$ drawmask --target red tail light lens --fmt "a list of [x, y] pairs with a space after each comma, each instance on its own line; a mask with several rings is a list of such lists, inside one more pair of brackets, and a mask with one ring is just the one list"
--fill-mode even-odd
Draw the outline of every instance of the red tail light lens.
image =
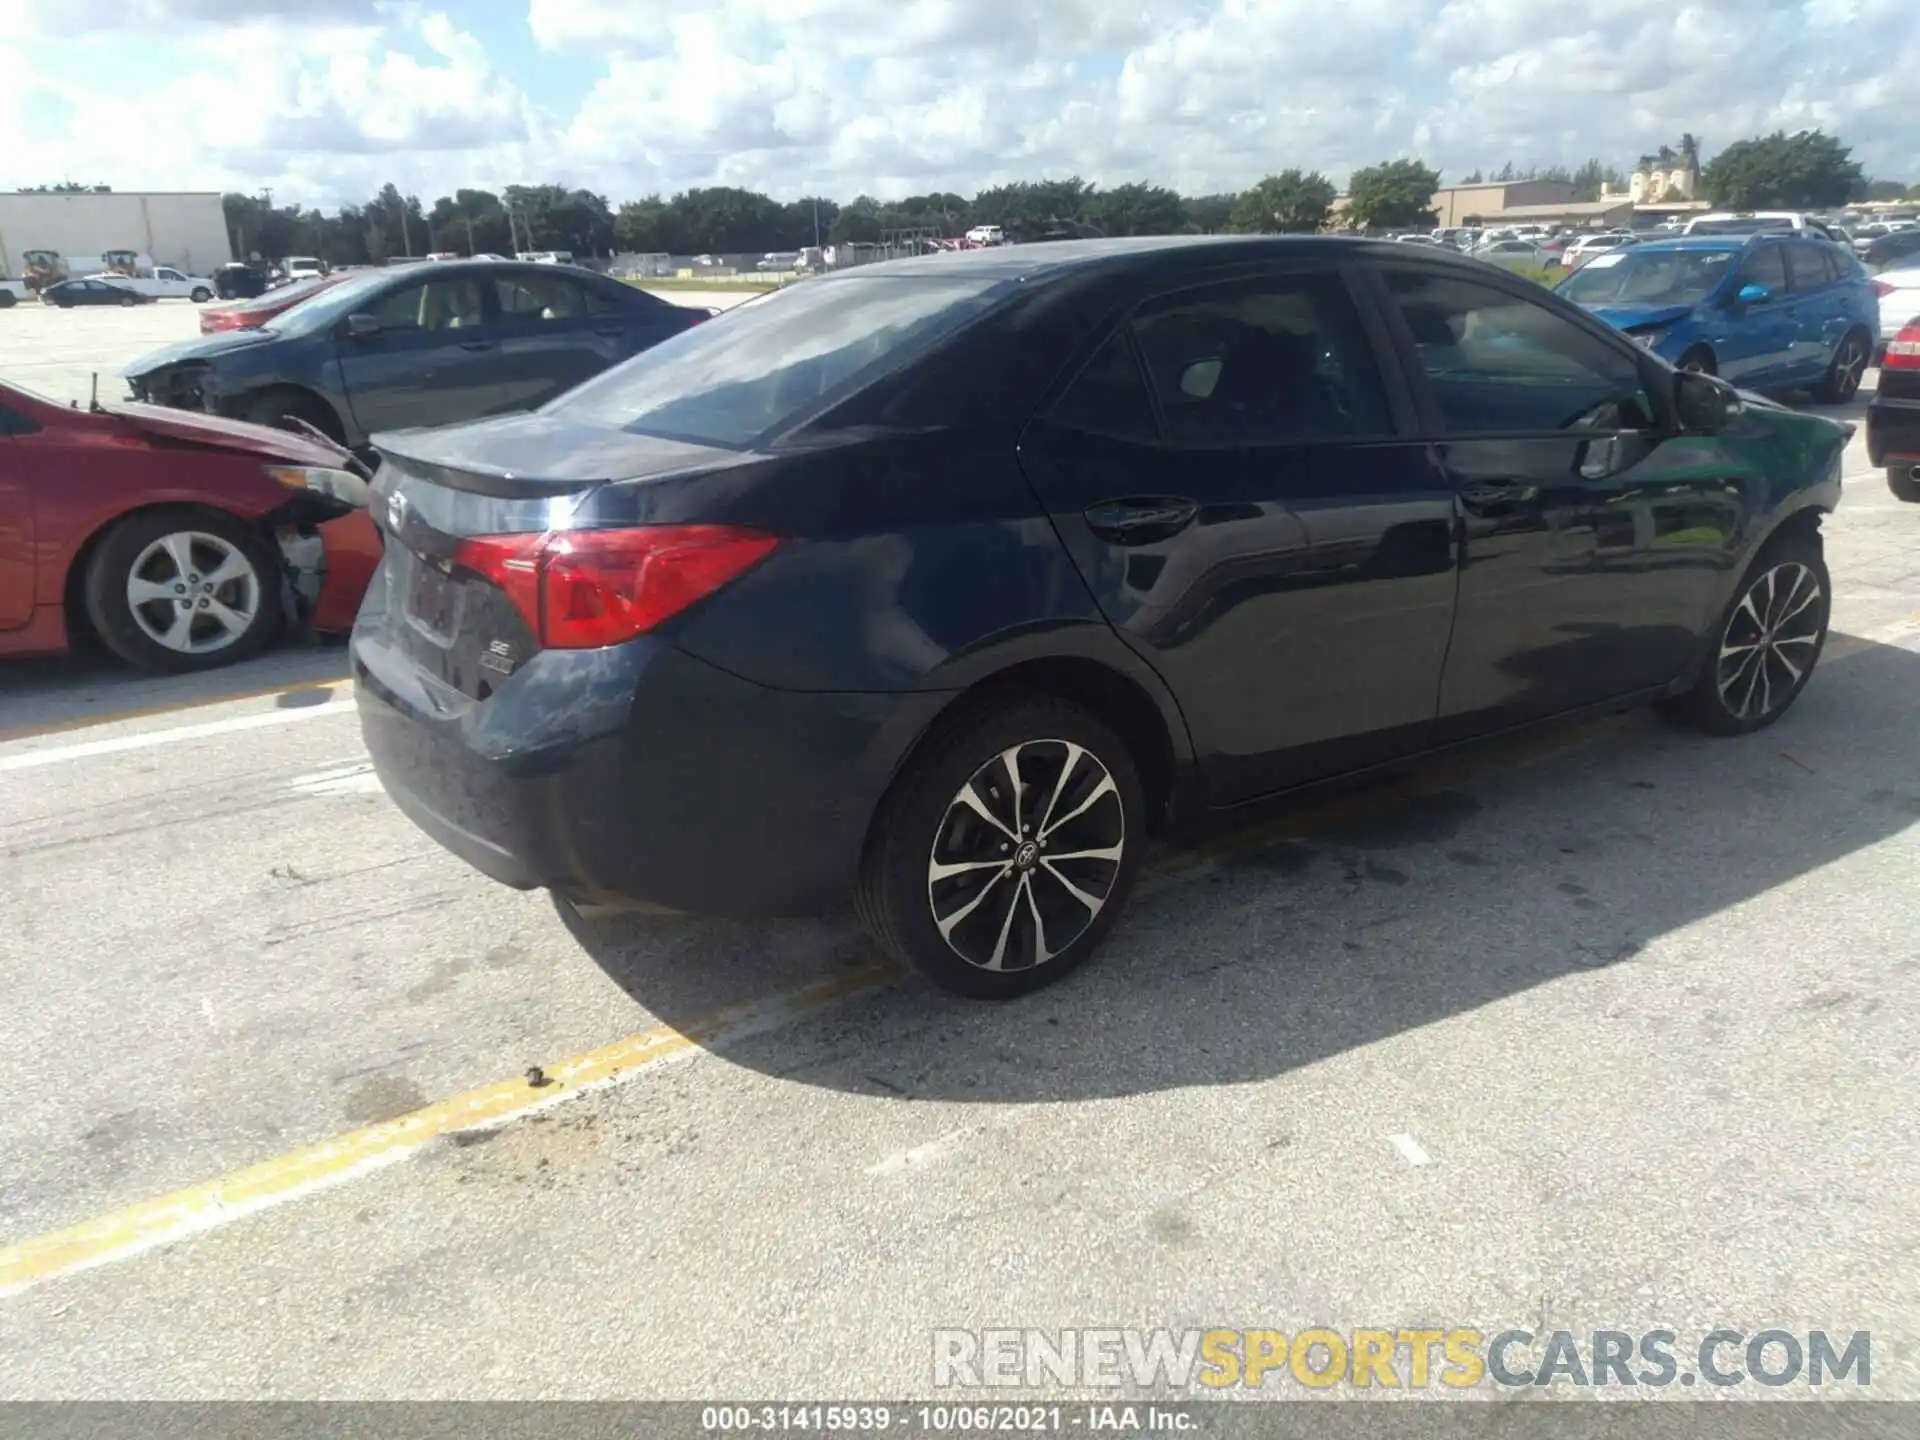
[[1896, 292], [1898, 287], [1876, 279], [1873, 283], [1877, 296], [1883, 298]]
[[1914, 320], [1906, 324], [1893, 340], [1887, 344], [1882, 368], [1900, 370], [1920, 370], [1920, 320]]
[[777, 548], [779, 538], [757, 531], [728, 526], [688, 525], [490, 536], [463, 541], [454, 560], [499, 585], [537, 635], [543, 648], [596, 648], [625, 642], [647, 632], [733, 580]]

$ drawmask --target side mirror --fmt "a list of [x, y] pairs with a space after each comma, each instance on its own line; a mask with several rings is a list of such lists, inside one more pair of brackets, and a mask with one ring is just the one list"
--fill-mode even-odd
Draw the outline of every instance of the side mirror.
[[1739, 407], [1738, 396], [1732, 387], [1715, 377], [1692, 371], [1681, 371], [1675, 375], [1674, 394], [1676, 412], [1682, 428], [1686, 433], [1712, 435], [1724, 430]]
[[367, 313], [352, 313], [345, 318], [345, 333], [348, 338], [359, 339], [367, 338], [380, 333], [383, 328], [381, 320], [377, 316]]
[[1757, 284], [1746, 284], [1736, 294], [1736, 301], [1744, 306], [1762, 302], [1770, 298], [1772, 293], [1769, 287]]

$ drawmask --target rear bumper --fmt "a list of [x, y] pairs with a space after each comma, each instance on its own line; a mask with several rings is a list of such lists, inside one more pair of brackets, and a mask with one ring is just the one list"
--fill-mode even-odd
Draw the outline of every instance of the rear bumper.
[[636, 902], [681, 912], [740, 917], [808, 913], [843, 900], [854, 882], [869, 819], [902, 753], [945, 697], [925, 694], [801, 694], [758, 687], [652, 639], [599, 650], [537, 654], [480, 705], [441, 690], [378, 634], [363, 629], [353, 637], [352, 662], [365, 741], [378, 774], [394, 802], [431, 838], [490, 877], [517, 888], [547, 887], [586, 903]]
[[1920, 399], [1876, 397], [1867, 408], [1866, 443], [1871, 463], [1877, 467], [1903, 462], [1920, 463]]

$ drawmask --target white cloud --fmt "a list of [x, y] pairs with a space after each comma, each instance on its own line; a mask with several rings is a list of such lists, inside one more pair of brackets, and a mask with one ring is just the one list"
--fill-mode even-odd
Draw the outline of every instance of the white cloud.
[[[1146, 177], [1190, 191], [1233, 188], [1288, 165], [1320, 168], [1342, 182], [1354, 166], [1414, 153], [1452, 175], [1505, 162], [1575, 164], [1593, 155], [1625, 168], [1641, 152], [1694, 132], [1710, 152], [1745, 134], [1818, 125], [1842, 136], [1872, 173], [1920, 181], [1920, 108], [1909, 98], [1920, 67], [1920, 4], [1913, 0], [1337, 0], [766, 0], [717, 0], [671, 8], [592, 0], [434, 0], [252, 0], [238, 30], [225, 0], [20, 0], [1, 9], [0, 117], [43, 135], [28, 158], [52, 171], [0, 178], [19, 184], [70, 173], [123, 186], [244, 185], [331, 203], [364, 195], [389, 179], [431, 197], [462, 185], [547, 180], [589, 184], [615, 198], [727, 182], [778, 194], [895, 194], [1073, 172], [1109, 183]], [[4, 37], [58, 32], [64, 53], [121, 55], [121, 69], [98, 78], [73, 65], [42, 75]], [[129, 46], [153, 50], [139, 84], [122, 84]], [[48, 94], [57, 100], [59, 135], [47, 141]]]

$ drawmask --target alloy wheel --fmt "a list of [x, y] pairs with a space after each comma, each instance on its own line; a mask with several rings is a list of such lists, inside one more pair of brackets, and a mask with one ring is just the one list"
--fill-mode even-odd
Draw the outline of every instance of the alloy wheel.
[[1720, 698], [1728, 713], [1741, 721], [1759, 721], [1788, 703], [1811, 668], [1824, 627], [1825, 598], [1820, 581], [1811, 568], [1798, 561], [1782, 561], [1755, 579], [1734, 609], [1721, 640], [1716, 678]]
[[1866, 366], [1866, 349], [1857, 338], [1849, 337], [1835, 357], [1833, 387], [1836, 395], [1841, 402], [1851, 399], [1860, 387]]
[[1067, 740], [1042, 739], [1011, 746], [980, 766], [952, 798], [937, 829], [928, 862], [927, 893], [936, 929], [949, 948], [969, 965], [995, 972], [1032, 969], [1058, 957], [1079, 939], [1105, 907], [1120, 874], [1127, 837], [1121, 793], [1107, 767], [1091, 750]]
[[253, 625], [263, 600], [261, 580], [253, 563], [232, 543], [208, 532], [188, 531], [166, 535], [145, 546], [129, 569], [126, 584], [127, 605], [135, 622], [151, 640], [171, 650], [190, 655], [222, 650], [240, 641]]

